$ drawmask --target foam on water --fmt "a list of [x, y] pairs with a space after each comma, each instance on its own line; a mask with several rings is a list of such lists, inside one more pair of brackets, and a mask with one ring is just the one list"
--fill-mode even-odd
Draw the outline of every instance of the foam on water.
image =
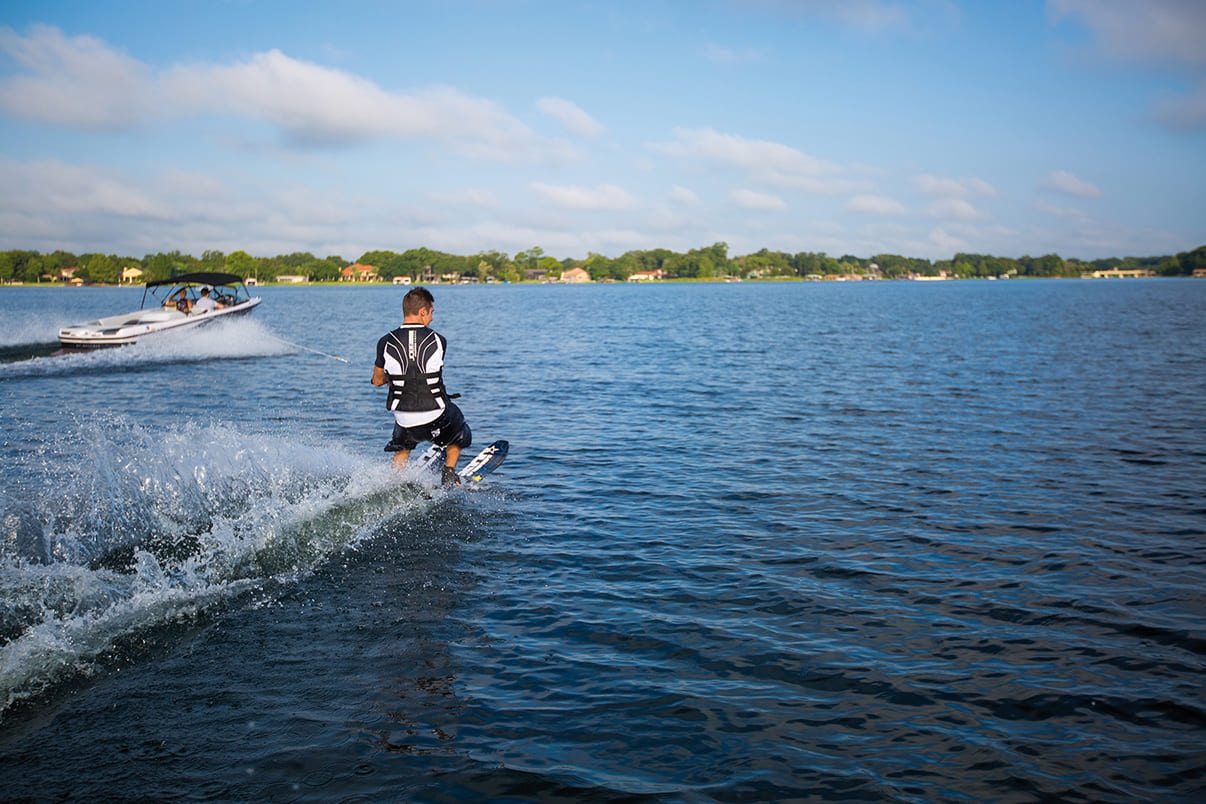
[[[263, 324], [249, 317], [242, 317], [187, 330], [158, 334], [127, 346], [65, 353], [51, 356], [36, 356], [46, 344], [37, 340], [20, 341], [5, 350], [11, 355], [28, 358], [0, 364], [0, 379], [6, 378], [54, 376], [79, 372], [120, 370], [130, 368], [221, 359], [239, 359], [277, 356], [293, 353], [294, 347], [278, 338]], [[29, 347], [25, 353], [21, 354], [22, 347]]]
[[50, 344], [57, 343], [57, 330], [72, 323], [67, 316], [61, 313], [31, 312], [9, 312], [3, 326], [0, 326], [0, 350], [34, 344]]
[[73, 461], [51, 462], [58, 445], [48, 446], [44, 473], [0, 497], [0, 720], [12, 706], [105, 665], [136, 634], [165, 625], [190, 621], [230, 596], [290, 581], [311, 571], [334, 551], [353, 545], [378, 522], [395, 512], [427, 504], [427, 497], [413, 483], [399, 483], [386, 467], [335, 449], [242, 432], [230, 426], [189, 424], [166, 433], [118, 419], [87, 424], [63, 440], [86, 445]]

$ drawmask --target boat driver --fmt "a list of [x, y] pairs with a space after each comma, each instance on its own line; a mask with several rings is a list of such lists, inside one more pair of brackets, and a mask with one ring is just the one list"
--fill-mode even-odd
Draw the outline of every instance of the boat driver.
[[202, 288], [200, 297], [193, 306], [193, 313], [201, 313], [223, 308], [226, 306], [217, 302], [210, 298], [210, 289], [207, 287]]

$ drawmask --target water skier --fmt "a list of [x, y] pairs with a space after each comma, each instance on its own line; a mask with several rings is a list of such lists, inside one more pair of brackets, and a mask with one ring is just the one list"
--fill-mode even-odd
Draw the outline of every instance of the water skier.
[[460, 483], [455, 467], [461, 451], [471, 445], [472, 435], [461, 411], [452, 401], [445, 389], [442, 376], [447, 339], [429, 327], [433, 317], [434, 298], [425, 287], [414, 287], [403, 298], [403, 325], [379, 338], [371, 383], [377, 386], [389, 385], [386, 408], [393, 412], [395, 420], [392, 436], [384, 451], [394, 452], [393, 463], [396, 471], [403, 468], [412, 449], [424, 440], [446, 448], [445, 466], [442, 471], [442, 484], [449, 485]]

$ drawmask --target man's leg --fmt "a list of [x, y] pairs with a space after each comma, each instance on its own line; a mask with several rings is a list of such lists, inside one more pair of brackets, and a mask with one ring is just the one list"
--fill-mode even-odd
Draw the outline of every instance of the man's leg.
[[446, 463], [442, 470], [441, 481], [442, 485], [447, 486], [461, 484], [456, 472], [455, 465], [461, 451], [461, 447], [454, 444], [446, 447]]
[[401, 450], [393, 453], [393, 461], [392, 465], [395, 472], [401, 472], [404, 468], [407, 462], [411, 450]]
[[[393, 452], [392, 468], [395, 472], [399, 472], [405, 467], [410, 453], [415, 443], [408, 435], [406, 430], [395, 422], [390, 442], [385, 450]], [[408, 443], [413, 446], [403, 448]]]
[[472, 435], [461, 411], [453, 403], [449, 402], [449, 410], [447, 414], [451, 421], [446, 426], [457, 429], [457, 435], [446, 447], [446, 456], [445, 467], [454, 469], [461, 453], [463, 448], [469, 446], [472, 440]]

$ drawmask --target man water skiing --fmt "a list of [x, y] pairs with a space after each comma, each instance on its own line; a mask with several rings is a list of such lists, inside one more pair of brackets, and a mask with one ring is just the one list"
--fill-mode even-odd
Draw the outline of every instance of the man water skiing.
[[403, 298], [404, 323], [378, 340], [372, 382], [376, 386], [389, 385], [386, 408], [394, 413], [395, 421], [392, 436], [384, 451], [394, 452], [393, 465], [398, 472], [403, 468], [412, 449], [424, 440], [447, 449], [441, 481], [445, 486], [460, 483], [455, 467], [461, 451], [471, 445], [472, 435], [461, 411], [451, 400], [444, 387], [442, 375], [447, 340], [429, 327], [433, 317], [434, 298], [426, 288], [414, 287]]

